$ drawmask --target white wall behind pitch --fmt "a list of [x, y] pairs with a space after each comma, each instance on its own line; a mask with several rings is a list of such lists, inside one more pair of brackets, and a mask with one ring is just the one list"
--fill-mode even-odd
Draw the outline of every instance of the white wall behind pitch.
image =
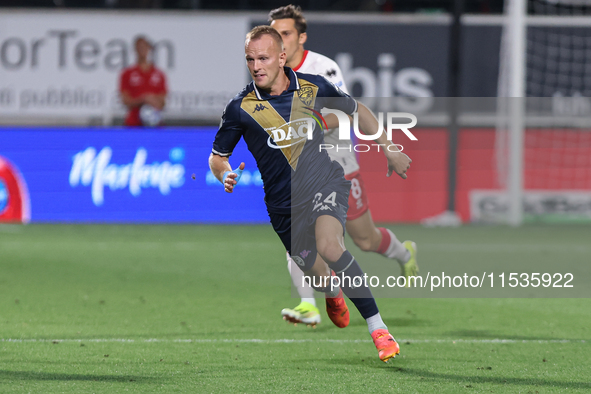
[[23, 116], [63, 116], [76, 117], [103, 116], [123, 112], [117, 94], [119, 72], [123, 67], [134, 62], [133, 39], [137, 34], [145, 34], [157, 44], [156, 64], [167, 74], [170, 93], [166, 113], [172, 117], [219, 117], [225, 105], [248, 81], [243, 52], [244, 37], [250, 26], [246, 16], [185, 13], [117, 12], [3, 11], [0, 15], [0, 115]]

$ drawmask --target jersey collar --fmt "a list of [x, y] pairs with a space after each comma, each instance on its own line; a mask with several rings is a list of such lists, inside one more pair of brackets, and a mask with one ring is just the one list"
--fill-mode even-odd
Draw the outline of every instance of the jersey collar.
[[288, 78], [290, 82], [288, 89], [278, 96], [272, 96], [267, 93], [263, 91], [258, 90], [254, 81], [252, 82], [254, 88], [255, 94], [258, 100], [266, 100], [278, 97], [287, 92], [292, 92], [300, 89], [300, 85], [295, 71], [290, 68], [285, 66], [284, 71]]
[[305, 61], [308, 54], [308, 50], [304, 50], [302, 58], [300, 62], [297, 66], [293, 68], [294, 71], [298, 71]]

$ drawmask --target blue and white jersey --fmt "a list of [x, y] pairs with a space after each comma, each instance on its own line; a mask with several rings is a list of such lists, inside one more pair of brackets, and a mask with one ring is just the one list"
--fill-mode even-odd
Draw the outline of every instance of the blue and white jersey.
[[297, 73], [285, 66], [284, 70], [290, 81], [288, 89], [279, 95], [273, 96], [257, 89], [254, 82], [249, 83], [226, 107], [221, 123], [213, 144], [213, 154], [229, 157], [240, 138], [244, 138], [248, 148], [256, 160], [264, 185], [267, 208], [270, 213], [291, 214], [291, 207], [298, 207], [312, 200], [316, 191], [332, 179], [342, 173], [338, 164], [331, 161], [326, 151], [318, 149], [323, 141], [323, 132], [317, 120], [321, 108], [332, 108], [351, 114], [357, 110], [357, 104], [355, 100], [321, 76]]

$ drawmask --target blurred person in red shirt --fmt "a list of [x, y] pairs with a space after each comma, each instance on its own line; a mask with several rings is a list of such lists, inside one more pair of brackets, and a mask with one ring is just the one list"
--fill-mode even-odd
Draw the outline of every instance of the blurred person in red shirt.
[[144, 36], [139, 36], [134, 39], [136, 58], [136, 64], [126, 68], [122, 72], [120, 78], [120, 93], [123, 104], [129, 109], [123, 125], [130, 126], [155, 126], [161, 123], [160, 111], [165, 107], [167, 90], [165, 74], [152, 63], [151, 55], [153, 47], [149, 40]]

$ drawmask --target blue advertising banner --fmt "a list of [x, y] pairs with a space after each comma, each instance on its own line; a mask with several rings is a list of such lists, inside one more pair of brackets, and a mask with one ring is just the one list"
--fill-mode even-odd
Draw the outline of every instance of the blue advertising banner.
[[230, 161], [235, 167], [243, 160], [247, 165], [238, 186], [232, 194], [225, 193], [221, 184], [209, 171], [208, 160], [216, 127], [139, 129], [106, 128], [10, 128], [0, 128], [0, 221], [65, 222], [111, 222], [134, 223], [165, 222], [192, 223], [268, 223], [261, 177], [254, 159], [241, 140]]

